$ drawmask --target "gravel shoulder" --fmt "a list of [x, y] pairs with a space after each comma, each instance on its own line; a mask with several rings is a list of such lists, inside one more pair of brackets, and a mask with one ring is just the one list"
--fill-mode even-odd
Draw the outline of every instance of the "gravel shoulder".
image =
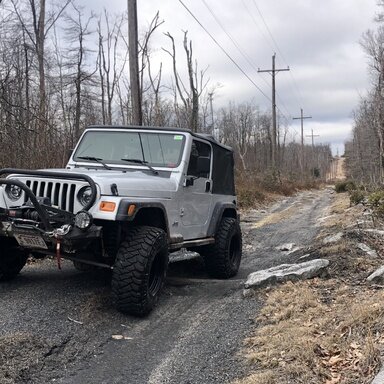
[[[236, 278], [224, 281], [208, 279], [199, 258], [172, 263], [164, 294], [157, 308], [146, 319], [137, 319], [117, 313], [109, 303], [109, 276], [101, 273], [81, 273], [75, 270], [69, 262], [64, 262], [63, 271], [58, 271], [54, 261], [48, 260], [28, 265], [16, 280], [0, 286], [2, 313], [0, 324], [0, 383], [130, 383], [134, 384], [153, 383], [226, 383], [244, 375], [250, 370], [240, 353], [243, 341], [250, 333], [255, 317], [261, 307], [261, 300], [247, 300], [242, 297], [243, 282], [249, 273], [286, 262], [294, 262], [309, 249], [320, 229], [322, 217], [326, 216], [331, 197], [331, 190], [326, 189], [318, 191], [307, 191], [281, 201], [266, 210], [253, 210], [243, 214], [244, 253], [241, 269]], [[295, 243], [299, 249], [292, 253], [280, 249], [283, 243]]]

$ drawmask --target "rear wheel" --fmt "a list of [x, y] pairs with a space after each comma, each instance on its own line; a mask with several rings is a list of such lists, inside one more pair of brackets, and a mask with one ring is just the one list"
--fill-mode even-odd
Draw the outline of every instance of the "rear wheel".
[[237, 220], [233, 218], [224, 217], [221, 221], [215, 237], [215, 244], [205, 247], [201, 253], [203, 254], [207, 272], [213, 277], [220, 278], [229, 278], [235, 276], [237, 273], [240, 265], [242, 254], [242, 238], [240, 226]]
[[152, 227], [141, 226], [131, 229], [125, 239], [121, 244], [117, 253], [112, 276], [112, 298], [115, 305], [120, 312], [138, 316], [143, 316], [148, 314], [153, 309], [157, 302], [164, 283], [168, 264], [168, 248], [167, 237], [164, 231], [160, 229]]
[[0, 281], [7, 281], [12, 279], [17, 276], [17, 275], [25, 265], [28, 258], [28, 252], [16, 246], [5, 244], [0, 243]]

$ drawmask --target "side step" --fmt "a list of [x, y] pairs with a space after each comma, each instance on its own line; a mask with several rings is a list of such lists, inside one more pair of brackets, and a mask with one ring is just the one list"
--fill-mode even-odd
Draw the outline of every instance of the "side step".
[[199, 239], [194, 240], [190, 240], [174, 243], [169, 244], [169, 249], [172, 251], [182, 249], [180, 248], [197, 247], [207, 245], [215, 243], [215, 239], [212, 237], [209, 238]]

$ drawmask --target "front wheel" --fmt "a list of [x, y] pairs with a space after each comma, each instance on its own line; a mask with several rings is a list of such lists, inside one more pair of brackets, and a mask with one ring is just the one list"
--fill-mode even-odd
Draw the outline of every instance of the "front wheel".
[[12, 279], [17, 276], [17, 275], [25, 265], [28, 258], [28, 252], [16, 246], [11, 246], [7, 244], [0, 244], [0, 281], [7, 281]]
[[113, 269], [112, 282], [112, 300], [119, 311], [136, 316], [145, 316], [153, 309], [157, 302], [165, 280], [168, 263], [168, 246], [166, 233], [162, 230], [157, 228], [143, 226], [131, 229], [125, 239], [119, 247]]
[[209, 246], [204, 249], [203, 254], [207, 272], [213, 277], [226, 279], [235, 276], [237, 273], [240, 265], [242, 254], [242, 238], [240, 226], [237, 220], [233, 218], [224, 217], [221, 221], [215, 237], [215, 244]]

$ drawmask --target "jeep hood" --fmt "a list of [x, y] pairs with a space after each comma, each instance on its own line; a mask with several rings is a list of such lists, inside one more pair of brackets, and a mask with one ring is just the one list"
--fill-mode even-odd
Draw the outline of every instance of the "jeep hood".
[[99, 187], [102, 195], [111, 195], [111, 185], [116, 184], [119, 196], [140, 197], [150, 197], [171, 198], [173, 193], [177, 190], [177, 181], [172, 178], [152, 174], [146, 171], [130, 169], [124, 170], [110, 170], [106, 171], [98, 169], [90, 169], [77, 168], [73, 169], [47, 169], [47, 171], [56, 171], [68, 173], [68, 179], [71, 179], [71, 173], [79, 173], [87, 175], [92, 178]]

